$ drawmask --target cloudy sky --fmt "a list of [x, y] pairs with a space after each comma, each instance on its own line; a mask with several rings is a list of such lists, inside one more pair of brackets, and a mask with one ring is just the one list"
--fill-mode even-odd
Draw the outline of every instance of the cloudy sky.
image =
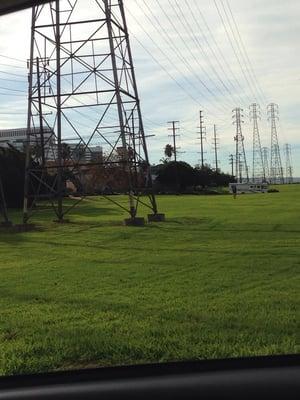
[[[235, 128], [232, 124], [232, 108], [241, 107], [245, 110], [243, 130], [248, 161], [251, 166], [252, 127], [249, 117], [249, 105], [256, 101], [261, 107], [260, 133], [263, 146], [270, 147], [270, 127], [267, 120], [266, 107], [270, 102], [278, 103], [280, 110], [280, 121], [278, 125], [279, 142], [282, 149], [286, 142], [292, 145], [295, 176], [300, 176], [300, 70], [300, 5], [299, 0], [195, 0], [124, 0], [126, 10], [145, 125], [147, 134], [156, 136], [149, 139], [151, 161], [156, 162], [163, 157], [163, 148], [170, 141], [167, 122], [173, 120], [181, 121], [178, 142], [181, 159], [195, 165], [199, 160], [199, 142], [197, 132], [199, 110], [203, 110], [207, 134], [205, 146], [207, 162], [213, 164], [212, 140], [213, 124], [217, 124], [220, 146], [219, 152], [222, 170], [229, 171], [228, 156], [234, 152], [234, 142]], [[0, 128], [24, 127], [26, 123], [26, 60], [29, 55], [30, 11], [26, 11], [0, 18]]]

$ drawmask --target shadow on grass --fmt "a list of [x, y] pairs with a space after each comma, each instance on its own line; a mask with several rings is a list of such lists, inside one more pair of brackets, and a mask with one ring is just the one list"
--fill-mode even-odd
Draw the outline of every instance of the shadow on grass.
[[[200, 228], [199, 231], [204, 232], [231, 232], [236, 233], [240, 232], [259, 233], [268, 233], [272, 232], [285, 233], [300, 233], [300, 229], [293, 229], [294, 224], [268, 224], [264, 223], [262, 224], [256, 223], [252, 224], [248, 223], [243, 224], [227, 224], [223, 222], [218, 222], [211, 218], [197, 218], [184, 217], [180, 218], [176, 218], [168, 219], [168, 223], [171, 229], [174, 229], [189, 232], [189, 226], [197, 226]], [[172, 225], [177, 225], [177, 227], [172, 227]]]
[[42, 232], [46, 231], [41, 227], [43, 226], [33, 224], [27, 225], [22, 225], [15, 224], [8, 228], [0, 227], [0, 243], [5, 242], [11, 244], [17, 243], [25, 240], [25, 238], [24, 234], [31, 232]]
[[[232, 257], [232, 249], [217, 248], [213, 247], [210, 244], [207, 246], [196, 248], [187, 247], [171, 248], [168, 246], [157, 246], [157, 253], [165, 253], [169, 254], [171, 252], [179, 256], [183, 254], [187, 255], [196, 254], [211, 255], [215, 256], [219, 254], [226, 256]], [[34, 239], [29, 242], [39, 245], [49, 245], [58, 248], [83, 249], [83, 251], [87, 249], [96, 250], [111, 250], [111, 243], [103, 244], [96, 243], [92, 244], [85, 243], [81, 245], [77, 243], [72, 243], [44, 240], [38, 240]], [[115, 264], [117, 267], [125, 261], [120, 262], [118, 258], [118, 254], [129, 251], [132, 253], [134, 252], [136, 256], [140, 255], [145, 262], [145, 257], [144, 255], [149, 253], [149, 247], [145, 246], [132, 246], [133, 240], [127, 240], [128, 246], [118, 246], [118, 252], [113, 253], [118, 260], [114, 261], [110, 258], [105, 260], [101, 259], [101, 254], [96, 262], [102, 265], [110, 264], [108, 265]], [[267, 250], [262, 246], [260, 251], [256, 250], [256, 254], [261, 254], [267, 259], [274, 256], [274, 250], [272, 249]], [[239, 256], [244, 256], [248, 257], [252, 255], [252, 250], [246, 249], [244, 250], [239, 250]], [[154, 258], [151, 260], [147, 259], [147, 263], [149, 264], [157, 265], [158, 260]], [[290, 252], [290, 256], [294, 256], [294, 254]], [[136, 262], [141, 262], [137, 258]]]

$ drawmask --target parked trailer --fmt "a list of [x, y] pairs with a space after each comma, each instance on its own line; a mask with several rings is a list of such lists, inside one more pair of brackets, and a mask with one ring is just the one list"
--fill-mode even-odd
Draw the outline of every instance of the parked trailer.
[[254, 193], [264, 193], [268, 192], [268, 184], [266, 183], [260, 183], [256, 184], [252, 183], [230, 183], [229, 185], [229, 189], [231, 193], [234, 193], [233, 189], [234, 185], [236, 188], [236, 192], [237, 194]]

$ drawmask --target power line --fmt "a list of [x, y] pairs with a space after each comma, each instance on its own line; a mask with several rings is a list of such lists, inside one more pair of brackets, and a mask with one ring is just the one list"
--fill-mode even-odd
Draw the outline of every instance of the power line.
[[[229, 27], [238, 52], [245, 71], [247, 73], [247, 77], [249, 77], [249, 82], [251, 86], [251, 90], [254, 95], [254, 97], [257, 96], [263, 101], [261, 102], [265, 102], [264, 98], [261, 95], [257, 87], [255, 80], [253, 80], [253, 77], [249, 68], [249, 63], [244, 54], [242, 50], [242, 47], [239, 41], [239, 37], [236, 33], [233, 26], [228, 13], [225, 8], [223, 0], [219, 0]], [[236, 29], [238, 28], [234, 20], [234, 22]], [[238, 30], [238, 34], [240, 35], [239, 32]], [[232, 16], [233, 18], [233, 13]], [[240, 38], [241, 40], [241, 35]]]
[[[131, 35], [147, 53], [167, 74], [176, 84], [179, 87], [199, 106], [202, 108], [202, 106], [196, 98], [188, 91], [186, 89], [177, 79], [173, 77], [166, 67], [161, 64], [158, 60], [143, 44], [131, 31]], [[194, 84], [189, 81], [187, 77], [183, 74], [173, 62], [170, 58], [160, 47], [153, 39], [143, 27], [129, 10], [127, 10], [128, 12], [142, 31], [146, 34], [149, 39], [159, 51], [176, 70], [183, 78], [190, 85], [195, 89]], [[214, 114], [212, 111], [210, 114], [219, 117], [219, 115]], [[207, 99], [208, 102], [211, 103], [211, 99]]]
[[[252, 92], [252, 94], [256, 100], [257, 102], [257, 90], [255, 84], [253, 84], [253, 79], [250, 72], [249, 73], [249, 68], [247, 62], [245, 59], [240, 46], [236, 33], [235, 33], [231, 22], [228, 14], [225, 8], [224, 4], [222, 0], [219, 0], [221, 5], [228, 25], [237, 48], [237, 53], [238, 51], [239, 55], [236, 53], [243, 72], [244, 74], [245, 72], [245, 77], [249, 85], [249, 87]], [[248, 78], [249, 75], [249, 80]]]
[[7, 75], [19, 77], [23, 77], [23, 78], [27, 75], [25, 74], [19, 74], [13, 73], [6, 71], [0, 70], [0, 73]]
[[[229, 94], [235, 103], [237, 101], [232, 97], [234, 96], [237, 98], [240, 104], [243, 104], [243, 101], [239, 95], [237, 95], [236, 90], [232, 83], [228, 77], [227, 73], [218, 56], [208, 40], [206, 35], [204, 32], [202, 27], [200, 23], [196, 17], [194, 12], [191, 7], [192, 4], [188, 4], [186, 0], [185, 1], [185, 2], [189, 8], [192, 16], [197, 25], [197, 26], [203, 37], [206, 43], [218, 65], [223, 74], [227, 79], [234, 91], [232, 93], [228, 86], [224, 82], [217, 71], [216, 72], [218, 79], [220, 79], [225, 89]], [[202, 19], [204, 19], [205, 23], [206, 24], [208, 29], [211, 30], [210, 29], [196, 1], [195, 3], [198, 10], [199, 11], [200, 11]], [[210, 60], [209, 56], [206, 57]]]
[[[232, 76], [234, 81], [235, 81], [235, 85], [234, 86], [231, 80], [226, 73], [222, 63], [221, 64], [223, 73], [225, 74], [229, 82], [233, 88], [233, 90], [240, 90], [243, 94], [244, 90], [242, 86], [231, 67], [225, 56], [214, 35], [211, 30], [209, 25], [206, 20], [198, 4], [198, 2], [194, 2], [195, 7], [196, 6], [197, 10], [200, 15], [205, 26], [212, 39], [221, 58], [224, 64], [225, 65]], [[243, 100], [240, 99], [242, 105], [243, 101]]]
[[[257, 101], [256, 95], [248, 78], [241, 61], [239, 56], [234, 46], [228, 30], [223, 17], [221, 13], [217, 3], [216, 0], [213, 0], [219, 16], [221, 20], [223, 26], [227, 37], [229, 41], [231, 47], [237, 60], [240, 67], [243, 75], [248, 85], [253, 97]], [[251, 99], [250, 102], [252, 102]]]
[[0, 57], [11, 60], [20, 62], [24, 63], [25, 62], [26, 64], [26, 61], [22, 60], [18, 58], [11, 57], [6, 55], [0, 54]]
[[16, 89], [8, 88], [0, 86], [1, 91], [2, 90], [6, 90], [14, 92], [28, 93], [25, 91]]
[[26, 68], [24, 67], [20, 67], [22, 66], [8, 64], [2, 63], [0, 63], [1, 66], [3, 66], [7, 67], [20, 69], [25, 70]]
[[246, 65], [249, 66], [250, 70], [252, 74], [255, 85], [258, 89], [260, 93], [261, 97], [263, 101], [267, 102], [267, 99], [263, 91], [256, 74], [254, 68], [247, 51], [239, 29], [236, 20], [232, 11], [232, 9], [228, 0], [226, 0], [226, 3], [228, 8], [239, 38], [241, 45], [243, 51], [244, 51], [246, 59]]
[[11, 79], [3, 78], [0, 77], [1, 82], [2, 81], [9, 82], [20, 83], [24, 84], [22, 83], [27, 83], [27, 81], [23, 80], [25, 81]]
[[25, 112], [0, 112], [0, 115], [27, 115], [27, 113]]
[[[175, 0], [176, 3], [178, 8], [180, 9], [185, 21], [187, 21], [189, 27], [191, 32], [194, 39], [194, 44], [195, 42], [198, 46], [204, 57], [208, 62], [217, 79], [218, 79], [225, 90], [229, 95], [233, 101], [233, 105], [237, 101], [234, 99], [232, 94], [228, 87], [216, 69], [211, 61], [211, 59], [205, 50], [192, 27], [188, 22], [185, 17], [183, 12], [178, 3], [177, 0]], [[195, 17], [194, 13], [192, 11], [191, 7], [187, 1], [188, 0], [184, 0], [185, 3], [191, 14], [192, 18], [198, 27], [200, 31], [203, 35], [203, 31], [198, 21]]]
[[[192, 95], [178, 82], [176, 78], [174, 78], [168, 70], [158, 61], [156, 57], [154, 57], [152, 53], [148, 50], [136, 36], [131, 32], [131, 35], [155, 62], [164, 70], [167, 74], [177, 85], [179, 87], [187, 94], [187, 96], [191, 98], [195, 103], [199, 105], [199, 103], [197, 99]], [[147, 35], [150, 39], [161, 52], [164, 56], [166, 56], [162, 50], [158, 47], [148, 33], [143, 29], [141, 24], [139, 24], [135, 17], [132, 14], [128, 9], [128, 12], [132, 17], [135, 21]], [[181, 74], [179, 70], [175, 67], [180, 74]]]
[[[179, 14], [176, 10], [176, 8], [174, 8], [174, 10], [178, 19], [181, 23], [184, 28], [184, 29], [188, 36], [190, 36], [194, 43], [199, 47], [198, 43], [197, 42], [191, 33], [191, 29], [190, 25], [183, 12], [182, 9], [178, 3], [177, 0], [175, 0], [175, 3], [179, 12]], [[192, 57], [209, 81], [215, 86], [215, 84], [198, 60], [194, 53], [194, 49], [193, 49], [188, 45], [188, 41], [184, 41], [185, 45]], [[203, 82], [202, 84], [211, 96], [215, 98], [216, 98], [218, 102], [219, 100], [217, 96], [208, 86], [205, 82], [201, 80]], [[168, 0], [168, 1], [171, 7], [172, 6], [170, 0]], [[189, 26], [189, 29], [187, 29], [187, 26]]]
[[[221, 5], [234, 40], [236, 44], [237, 49], [241, 57], [241, 62], [243, 63], [245, 70], [248, 75], [250, 84], [254, 95], [259, 97], [262, 102], [266, 102], [266, 97], [260, 92], [262, 92], [254, 77], [250, 67], [251, 62], [248, 55], [245, 47], [242, 42], [242, 38], [232, 12], [231, 8], [229, 7], [229, 14], [226, 10], [223, 0], [220, 0]], [[230, 14], [233, 21], [233, 26], [229, 15]], [[237, 34], [233, 28], [235, 27]], [[253, 66], [252, 69], [253, 71]]]
[[[113, 140], [107, 140], [106, 136], [102, 135], [108, 147], [109, 153], [95, 165], [108, 165], [115, 163], [114, 156], [118, 156], [118, 162], [123, 165], [124, 176], [122, 190], [129, 195], [129, 207], [122, 205], [116, 198], [113, 202], [129, 213], [129, 218], [125, 222], [129, 224], [144, 223], [144, 218], [137, 219], [137, 213], [141, 200], [141, 191], [147, 189], [147, 196], [143, 197], [143, 203], [154, 213], [148, 217], [153, 221], [163, 220], [163, 215], [158, 214], [155, 196], [152, 190], [152, 179], [142, 120], [138, 94], [125, 13], [122, 0], [115, 4], [111, 0], [96, 1], [98, 7], [97, 20], [92, 20], [95, 10], [89, 10], [90, 16], [82, 16], [75, 2], [69, 1], [67, 9], [61, 7], [61, 1], [56, 1], [48, 6], [48, 15], [41, 15], [38, 7], [33, 8], [32, 16], [28, 127], [34, 124], [32, 112], [35, 108], [38, 112], [42, 150], [48, 150], [43, 140], [43, 126], [50, 127], [50, 136], [49, 145], [53, 150], [51, 165], [57, 172], [57, 179], [48, 184], [44, 182], [45, 172], [49, 167], [48, 159], [35, 155], [37, 161], [43, 158], [38, 168], [41, 172], [40, 186], [32, 194], [31, 183], [35, 178], [31, 167], [29, 145], [27, 147], [24, 207], [24, 223], [27, 223], [38, 200], [45, 197], [44, 190], [48, 190], [47, 195], [51, 200], [52, 206], [60, 222], [64, 220], [64, 215], [72, 209], [63, 207], [64, 187], [62, 144], [62, 137], [66, 122], [72, 127], [76, 137], [83, 141], [80, 133], [74, 126], [72, 117], [80, 106], [72, 100], [81, 95], [87, 104], [82, 103], [81, 107], [95, 107], [99, 114], [88, 141], [82, 148], [84, 152], [88, 149], [88, 145], [96, 133], [106, 128], [105, 124], [111, 113], [118, 118], [118, 127], [110, 127], [115, 130]], [[89, 164], [89, 160], [77, 157], [74, 151], [71, 155], [72, 172], [79, 174]], [[62, 84], [65, 67], [70, 66], [72, 85], [67, 94]], [[91, 190], [85, 182], [73, 183], [82, 197], [88, 195]], [[87, 36], [83, 28], [91, 20], [98, 24], [93, 33]], [[91, 75], [95, 74], [95, 81], [87, 90], [84, 86]], [[67, 43], [61, 40], [67, 26], [71, 37]], [[104, 43], [105, 49], [104, 54], [100, 54], [94, 43]], [[44, 117], [43, 110], [53, 109], [53, 116], [48, 119]], [[72, 28], [71, 15], [79, 30], [74, 38]], [[48, 61], [40, 75], [39, 64], [40, 59]], [[84, 96], [93, 93], [93, 102]], [[55, 63], [55, 72], [50, 71], [50, 67]], [[111, 66], [108, 70], [105, 66], [108, 62]], [[85, 46], [86, 52], [79, 51]], [[42, 92], [49, 88], [48, 94]], [[112, 77], [106, 75], [107, 70]], [[74, 60], [77, 64], [74, 70]], [[76, 85], [73, 80], [76, 75]], [[45, 32], [44, 26], [49, 27]], [[56, 88], [52, 85], [56, 81]], [[129, 112], [126, 107], [132, 108]], [[137, 132], [135, 126], [139, 127]]]
[[13, 93], [8, 93], [0, 92], [1, 97], [2, 96], [17, 97], [28, 98], [26, 97], [28, 96], [19, 94]]
[[[173, 42], [173, 41], [168, 33], [157, 17], [153, 13], [146, 3], [142, 0], [146, 7], [148, 9], [152, 16], [156, 21], [161, 30], [163, 31], [168, 40], [169, 44], [175, 52], [180, 60], [184, 63], [187, 68], [193, 73], [197, 80], [198, 79], [199, 79], [198, 75], [196, 74], [191, 65], [182, 54], [178, 48]], [[148, 16], [143, 10], [139, 3], [135, 0], [137, 5], [141, 10], [144, 14], [147, 19], [154, 28], [161, 34], [161, 33], [158, 29], [152, 22]], [[169, 59], [168, 55], [161, 49], [160, 49], [164, 54], [164, 55], [168, 60], [170, 62], [173, 64], [173, 61]], [[194, 90], [194, 86], [193, 82], [186, 78], [185, 78], [189, 83]], [[154, 42], [156, 46], [157, 47], [158, 47], [157, 43], [152, 39], [152, 42]], [[161, 9], [164, 11], [160, 4], [158, 3]], [[200, 83], [202, 83], [201, 81], [200, 79]], [[147, 33], [146, 31], [143, 32]], [[180, 73], [182, 74], [181, 70]]]
[[[204, 82], [204, 81], [200, 79], [198, 75], [195, 71], [190, 62], [187, 61], [186, 57], [184, 57], [182, 53], [178, 48], [172, 39], [167, 31], [156, 16], [151, 10], [151, 9], [146, 3], [144, 0], [142, 0], [145, 6], [148, 10], [157, 23], [160, 28], [163, 32], [174, 52], [175, 52], [177, 56], [185, 65], [192, 73], [195, 77], [200, 83], [203, 86], [208, 90], [209, 90], [207, 86]], [[172, 25], [176, 32], [183, 42], [184, 45], [187, 49], [187, 47], [186, 43], [174, 24], [159, 2], [158, 3], [159, 7]], [[137, 2], [137, 0], [135, 0], [137, 5], [141, 9], [148, 20], [153, 27], [161, 34], [158, 29], [156, 25], [154, 25], [150, 18], [147, 15], [142, 8]], [[203, 69], [203, 68], [198, 61], [198, 65]], [[194, 86], [193, 84], [190, 85]]]
[[[88, 119], [91, 121], [97, 122], [95, 121], [97, 120], [92, 120], [89, 116], [83, 113], [76, 109], [72, 110], [84, 118]], [[96, 113], [98, 112], [91, 107], [90, 107], [85, 103], [76, 98], [74, 98], [74, 102], [75, 101], [84, 106], [85, 106], [94, 112]], [[27, 93], [27, 91], [16, 90], [8, 88], [0, 87], [0, 89], [5, 90], [19, 92], [23, 93]], [[62, 77], [67, 83], [71, 84], [71, 83], [66, 77]], [[25, 81], [21, 83], [27, 83], [27, 81]], [[10, 58], [10, 57], [3, 56], [3, 57]], [[52, 84], [55, 86], [55, 85], [53, 82]], [[83, 126], [83, 124], [81, 124], [81, 126]], [[21, 61], [20, 59], [17, 60]], [[79, 122], [78, 125], [80, 125], [80, 124]], [[1, 94], [3, 94], [4, 93], [0, 93]], [[87, 125], [84, 126], [87, 127]], [[90, 97], [89, 95], [88, 97]], [[52, 72], [53, 74], [53, 71]], [[4, 78], [3, 79], [4, 81]]]

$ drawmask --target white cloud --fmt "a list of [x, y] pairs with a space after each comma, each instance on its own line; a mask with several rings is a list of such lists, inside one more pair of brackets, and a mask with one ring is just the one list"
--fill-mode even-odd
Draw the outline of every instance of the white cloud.
[[[132, 38], [132, 46], [139, 89], [147, 131], [157, 133], [157, 137], [150, 140], [152, 160], [157, 162], [163, 155], [163, 147], [169, 141], [166, 121], [173, 119], [182, 120], [180, 146], [187, 152], [181, 157], [192, 163], [198, 162], [196, 133], [198, 122], [199, 105], [171, 79], [168, 73], [172, 75], [185, 90], [201, 104], [205, 113], [208, 133], [207, 150], [207, 159], [211, 159], [211, 137], [213, 124], [217, 123], [221, 144], [222, 168], [229, 170], [228, 154], [234, 151], [234, 127], [231, 123], [231, 108], [242, 105], [247, 113], [247, 106], [254, 100], [230, 45], [213, 1], [209, 0], [197, 1], [216, 40], [241, 87], [237, 87], [235, 80], [222, 59], [218, 64], [184, 1], [178, 2], [186, 14], [190, 27], [184, 28], [183, 21], [178, 19], [175, 0], [164, 0], [159, 2], [171, 19], [172, 25], [161, 11], [156, 0], [147, 0], [146, 3], [172, 39], [172, 46], [161, 28], [145, 6], [144, 0], [128, 0], [124, 2], [128, 10], [128, 23]], [[245, 1], [237, 0], [229, 0], [242, 37], [255, 70], [259, 83], [269, 102], [279, 103], [281, 123], [278, 127], [281, 145], [289, 141], [294, 150], [293, 156], [296, 174], [300, 177], [300, 137], [299, 133], [300, 111], [300, 76], [298, 67], [300, 60], [300, 5], [298, 0], [268, 0], [264, 1], [256, 0]], [[30, 20], [30, 11], [0, 18], [0, 54], [26, 60], [29, 54]], [[270, 129], [266, 119], [266, 104], [261, 104], [262, 108], [261, 134], [263, 144], [267, 146], [270, 141]], [[210, 44], [217, 54], [217, 49], [210, 37], [198, 11], [195, 1], [188, 0], [191, 9], [202, 28]], [[0, 95], [1, 110], [14, 106], [26, 110], [26, 100], [17, 99], [15, 104]], [[21, 123], [22, 119], [0, 115], [0, 128]], [[246, 116], [244, 128], [249, 157], [251, 153], [251, 125]], [[26, 64], [23, 69], [0, 66], [0, 70], [23, 74], [26, 78]], [[168, 72], [161, 68], [137, 42], [135, 36], [145, 46]], [[225, 96], [226, 91], [217, 77], [215, 71], [221, 76], [226, 86], [233, 92], [236, 86], [236, 94]], [[204, 55], [196, 45], [195, 39], [188, 34], [191, 27], [204, 50]], [[5, 60], [0, 58], [0, 63], [22, 66], [22, 64], [12, 60]], [[220, 62], [230, 79], [229, 81], [220, 67]], [[153, 39], [166, 56], [155, 46], [149, 36]], [[204, 82], [208, 90], [200, 84], [200, 79]], [[183, 60], [187, 60], [194, 72], [187, 65]], [[140, 25], [137, 24], [131, 14], [137, 19]], [[173, 30], [173, 24], [180, 34]], [[238, 104], [241, 97], [244, 104]], [[145, 10], [148, 19], [141, 10]], [[6, 76], [0, 73], [0, 79]]]

